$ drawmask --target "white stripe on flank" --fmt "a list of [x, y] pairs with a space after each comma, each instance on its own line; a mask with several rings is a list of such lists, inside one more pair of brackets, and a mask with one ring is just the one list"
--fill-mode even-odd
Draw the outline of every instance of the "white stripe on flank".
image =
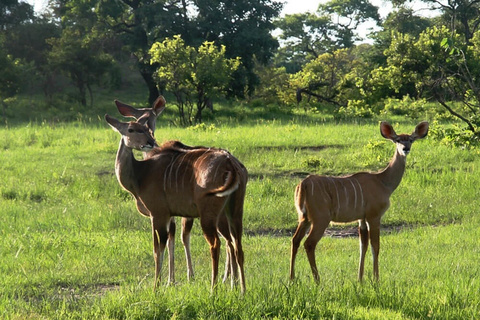
[[[185, 157], [186, 157], [187, 153], [185, 153], [181, 156], [182, 158], [182, 159], [178, 165], [176, 171], [175, 175], [176, 183], [176, 191], [178, 194], [178, 172], [183, 162]], [[184, 179], [182, 179], [182, 187], [184, 187]]]
[[314, 195], [314, 183], [313, 179], [310, 179], [310, 180], [312, 187], [312, 191], [311, 189], [312, 198]]
[[355, 194], [354, 209], [356, 209], [357, 203], [357, 193], [356, 188], [352, 181], [349, 179], [348, 179], [350, 183], [351, 183]]
[[354, 179], [358, 185], [360, 190], [361, 200], [361, 205], [363, 209], [364, 206], [364, 201], [363, 190], [361, 184], [357, 181], [359, 180]]
[[172, 185], [172, 172], [175, 167], [176, 167], [175, 164], [178, 161], [179, 157], [177, 154], [175, 157], [175, 161], [171, 164], [170, 169], [169, 176], [168, 174], [169, 179], [168, 177], [169, 183], [169, 187], [173, 186]]
[[329, 177], [328, 178], [334, 185], [336, 193], [337, 201], [337, 213], [340, 212], [340, 206], [339, 195], [337, 187], [335, 181], [336, 179]]
[[347, 191], [347, 189], [344, 182], [345, 180], [343, 179], [338, 181], [342, 182], [341, 183], [343, 187], [345, 196], [345, 207], [348, 208], [349, 206], [349, 197]]
[[167, 164], [167, 166], [164, 173], [164, 192], [166, 192], [167, 177], [168, 169], [172, 164], [173, 162], [176, 158], [174, 157], [173, 156], [170, 162], [168, 166]]

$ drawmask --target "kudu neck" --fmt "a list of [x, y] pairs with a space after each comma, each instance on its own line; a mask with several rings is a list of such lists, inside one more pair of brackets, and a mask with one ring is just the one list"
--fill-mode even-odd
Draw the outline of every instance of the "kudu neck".
[[405, 171], [406, 163], [406, 156], [400, 154], [396, 148], [395, 153], [388, 166], [384, 170], [380, 172], [380, 178], [384, 185], [391, 190], [392, 193], [399, 185], [401, 181]]
[[137, 188], [138, 182], [136, 178], [138, 176], [137, 172], [138, 162], [134, 157], [132, 148], [127, 147], [124, 142], [122, 137], [120, 142], [116, 157], [115, 170], [117, 178], [121, 185], [130, 192], [134, 192]]

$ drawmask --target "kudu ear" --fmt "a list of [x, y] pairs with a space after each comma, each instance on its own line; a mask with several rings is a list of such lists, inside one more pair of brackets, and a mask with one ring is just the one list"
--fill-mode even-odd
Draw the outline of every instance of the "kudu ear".
[[116, 131], [122, 134], [122, 133], [124, 130], [126, 124], [112, 117], [107, 114], [105, 114], [105, 119], [108, 124]]
[[420, 123], [416, 126], [416, 127], [414, 132], [413, 132], [411, 136], [416, 140], [417, 139], [421, 139], [427, 136], [429, 128], [429, 123], [425, 121]]
[[380, 129], [381, 135], [385, 138], [390, 140], [394, 140], [397, 136], [396, 132], [390, 124], [384, 121], [382, 121], [380, 125]]
[[166, 101], [164, 97], [161, 95], [160, 95], [153, 104], [152, 107], [152, 109], [156, 116], [160, 115], [164, 110], [166, 105]]
[[144, 112], [138, 109], [126, 104], [121, 102], [117, 100], [114, 100], [115, 104], [116, 104], [117, 108], [120, 113], [121, 114], [126, 117], [132, 117], [136, 119], [137, 119], [143, 115], [145, 113]]

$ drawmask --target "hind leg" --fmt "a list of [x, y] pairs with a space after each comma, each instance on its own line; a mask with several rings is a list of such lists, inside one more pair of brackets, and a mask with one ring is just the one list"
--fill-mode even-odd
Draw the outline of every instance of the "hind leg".
[[290, 278], [292, 281], [295, 277], [295, 271], [294, 269], [295, 261], [299, 246], [307, 231], [310, 225], [310, 224], [306, 219], [302, 219], [299, 223], [297, 227], [296, 231], [292, 239], [291, 255], [290, 264]]
[[230, 230], [228, 220], [226, 214], [222, 214], [219, 218], [218, 224], [217, 228], [219, 232], [226, 241], [226, 251], [225, 268], [225, 272], [223, 278], [223, 282], [225, 283], [231, 274], [231, 283], [233, 287], [238, 280], [238, 266], [235, 258], [234, 257], [235, 252], [234, 245], [231, 238], [230, 234]]
[[324, 220], [316, 221], [312, 222], [311, 228], [306, 240], [305, 241], [304, 245], [307, 255], [312, 272], [314, 279], [317, 283], [320, 281], [317, 267], [315, 259], [315, 249], [317, 244], [322, 237], [324, 233], [330, 222], [331, 221], [326, 219]]
[[193, 266], [190, 249], [190, 236], [191, 230], [193, 226], [193, 222], [194, 222], [193, 218], [182, 218], [182, 241], [184, 248], [186, 260], [187, 268], [187, 278], [190, 282], [194, 277], [194, 273]]

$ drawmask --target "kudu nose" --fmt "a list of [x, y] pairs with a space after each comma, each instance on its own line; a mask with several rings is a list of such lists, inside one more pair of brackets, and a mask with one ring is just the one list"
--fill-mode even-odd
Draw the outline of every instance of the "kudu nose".
[[155, 140], [154, 139], [150, 139], [148, 142], [148, 143], [152, 148], [154, 147], [158, 147], [158, 146]]

